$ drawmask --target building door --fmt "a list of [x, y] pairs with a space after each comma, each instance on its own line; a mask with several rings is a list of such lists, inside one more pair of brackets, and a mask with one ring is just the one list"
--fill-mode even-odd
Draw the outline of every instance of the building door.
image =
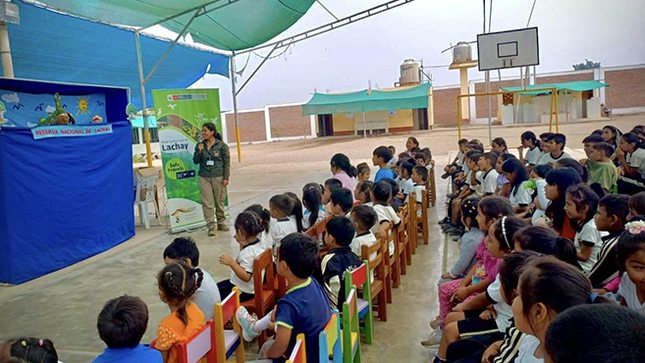
[[428, 110], [425, 108], [417, 110], [418, 114], [419, 126], [419, 130], [428, 130]]
[[318, 115], [318, 135], [322, 137], [323, 136], [333, 136], [333, 119], [331, 114], [327, 114], [323, 115]]

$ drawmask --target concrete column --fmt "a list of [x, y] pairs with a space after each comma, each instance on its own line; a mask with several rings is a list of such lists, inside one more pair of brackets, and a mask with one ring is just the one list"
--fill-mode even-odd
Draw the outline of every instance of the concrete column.
[[[469, 90], [468, 79], [468, 68], [459, 68], [460, 74], [460, 92], [463, 96], [463, 94], [468, 94]], [[469, 99], [465, 97], [461, 99], [461, 110], [462, 120], [470, 118], [469, 105]]]
[[272, 141], [271, 130], [270, 114], [268, 105], [267, 107], [266, 105], [264, 108], [264, 116], [266, 132], [266, 141], [268, 142]]

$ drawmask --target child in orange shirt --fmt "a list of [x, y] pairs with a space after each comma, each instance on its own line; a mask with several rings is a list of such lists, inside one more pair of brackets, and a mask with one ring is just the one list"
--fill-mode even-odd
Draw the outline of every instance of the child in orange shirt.
[[172, 348], [174, 344], [186, 341], [204, 326], [204, 314], [192, 300], [193, 295], [201, 285], [203, 278], [203, 272], [198, 268], [191, 268], [183, 262], [177, 262], [168, 265], [162, 269], [158, 276], [159, 298], [170, 307], [171, 314], [162, 320], [157, 330], [156, 349], [161, 351], [165, 363], [174, 363], [177, 359], [176, 351]]

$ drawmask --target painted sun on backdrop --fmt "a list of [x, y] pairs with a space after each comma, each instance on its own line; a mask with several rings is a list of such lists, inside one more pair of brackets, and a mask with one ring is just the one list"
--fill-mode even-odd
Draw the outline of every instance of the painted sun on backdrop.
[[90, 96], [84, 97], [79, 96], [78, 99], [77, 106], [78, 110], [76, 114], [76, 115], [83, 114], [88, 114], [89, 112], [88, 108], [89, 106], [89, 102]]

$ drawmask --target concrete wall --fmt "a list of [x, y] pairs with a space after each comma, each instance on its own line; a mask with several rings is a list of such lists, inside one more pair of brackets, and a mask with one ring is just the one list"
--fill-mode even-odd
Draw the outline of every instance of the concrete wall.
[[443, 127], [449, 126], [452, 127], [457, 127], [457, 97], [460, 93], [459, 86], [448, 88], [433, 88], [434, 126]]
[[[263, 109], [247, 111], [238, 111], [238, 126], [240, 130], [240, 138], [241, 142], [251, 142], [266, 141], [266, 134], [265, 113]], [[225, 114], [226, 118], [226, 131], [229, 143], [235, 142], [236, 138], [236, 132], [235, 127], [234, 114], [231, 112]]]
[[606, 69], [604, 73], [605, 82], [609, 84], [610, 88], [606, 92], [606, 100], [605, 105], [612, 109], [621, 109], [632, 108], [645, 110], [645, 66], [640, 68], [626, 69], [615, 69], [617, 70]]
[[290, 106], [281, 106], [269, 107], [268, 109], [270, 121], [271, 138], [297, 137], [308, 136], [312, 135], [310, 117], [302, 115], [302, 105], [292, 105]]

